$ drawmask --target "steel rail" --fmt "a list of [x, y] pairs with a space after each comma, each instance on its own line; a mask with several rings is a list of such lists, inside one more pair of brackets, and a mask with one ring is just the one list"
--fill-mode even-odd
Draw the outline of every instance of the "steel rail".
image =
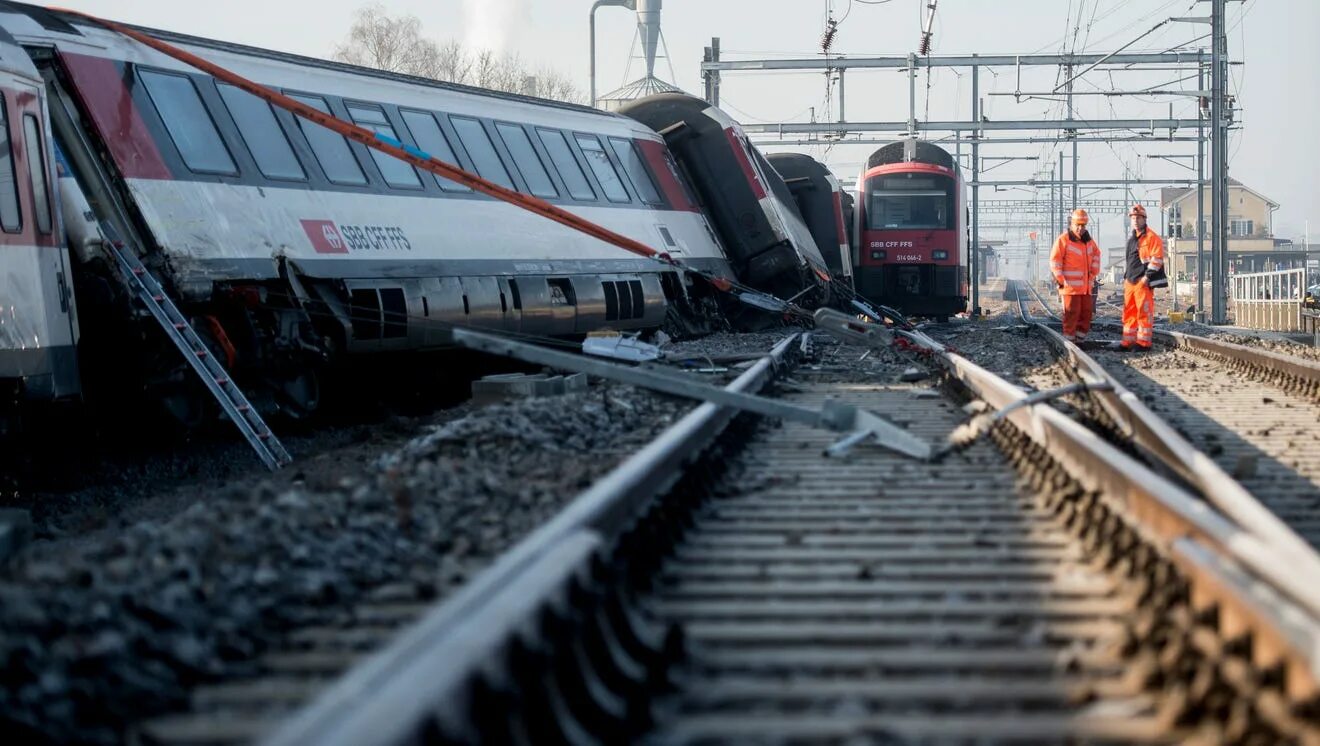
[[[266, 746], [409, 743], [419, 724], [433, 721], [461, 729], [468, 698], [467, 683], [562, 590], [567, 580], [584, 569], [596, 551], [681, 477], [683, 467], [697, 457], [734, 420], [738, 410], [707, 403], [700, 405], [572, 501], [561, 513], [531, 534], [385, 648], [356, 667], [263, 741]], [[780, 367], [799, 335], [793, 333], [725, 388], [733, 392], [760, 390]]]
[[[499, 664], [549, 609], [573, 604], [566, 589], [662, 493], [680, 481], [685, 470], [734, 417], [734, 411], [707, 402], [578, 498], [560, 516], [531, 535], [470, 584], [329, 689], [264, 742], [271, 744], [316, 743], [407, 743], [425, 735], [465, 733], [473, 713], [473, 682]], [[1003, 419], [1052, 457], [1088, 494], [1096, 496], [1140, 542], [1177, 570], [1178, 582], [1186, 581], [1196, 625], [1213, 609], [1214, 639], [1192, 636], [1192, 646], [1215, 667], [1240, 665], [1239, 651], [1252, 665], [1246, 674], [1247, 688], [1233, 686], [1290, 733], [1301, 729], [1295, 704], [1313, 701], [1320, 691], [1320, 614], [1296, 604], [1285, 590], [1296, 590], [1277, 575], [1291, 570], [1285, 554], [1048, 405], [1015, 406], [1027, 393], [955, 354], [919, 331], [900, 331], [904, 338], [930, 351], [946, 375], [997, 410], [1008, 410]], [[753, 388], [769, 378], [776, 358], [765, 358], [732, 385]], [[537, 645], [574, 648], [573, 638], [550, 636]], [[1089, 531], [1113, 524], [1087, 516]], [[1114, 546], [1112, 551], [1130, 558], [1137, 547]], [[792, 347], [792, 336], [775, 348], [780, 357]], [[1168, 613], [1156, 602], [1154, 614]]]
[[1304, 359], [1268, 350], [1254, 348], [1226, 341], [1169, 330], [1155, 330], [1155, 336], [1175, 347], [1199, 353], [1226, 358], [1257, 367], [1268, 372], [1286, 377], [1311, 387], [1320, 387], [1320, 364]]
[[[1252, 634], [1251, 660], [1262, 668], [1283, 667], [1283, 691], [1295, 703], [1320, 695], [1320, 611], [1300, 606], [1293, 597], [1312, 598], [1320, 587], [1320, 576], [1302, 575], [1284, 552], [1224, 516], [1202, 500], [1123, 452], [1046, 402], [1017, 407], [1005, 419], [1063, 465], [1074, 478], [1105, 500], [1115, 512], [1128, 517], [1144, 538], [1162, 549], [1191, 582], [1194, 604], [1203, 609], [1215, 604], [1233, 632]], [[996, 410], [1008, 408], [1029, 394], [941, 345], [922, 333], [902, 331], [898, 333], [931, 350], [948, 375]]]
[[[1084, 383], [1095, 384], [1085, 394], [1098, 403], [1126, 437], [1197, 490], [1211, 505], [1262, 541], [1287, 554], [1291, 571], [1282, 575], [1283, 585], [1294, 600], [1320, 617], [1320, 555], [1289, 526], [1211, 459], [1173, 429], [1093, 358], [1050, 326], [1030, 317], [1020, 290], [1025, 283], [1041, 305], [1049, 311], [1038, 291], [1026, 283], [1018, 282], [1019, 312], [1047, 342], [1058, 355], [1068, 361], [1075, 376]], [[1190, 338], [1187, 344], [1196, 344], [1201, 338]], [[1320, 381], [1320, 367], [1313, 373]], [[1256, 351], [1234, 345], [1248, 352]]]

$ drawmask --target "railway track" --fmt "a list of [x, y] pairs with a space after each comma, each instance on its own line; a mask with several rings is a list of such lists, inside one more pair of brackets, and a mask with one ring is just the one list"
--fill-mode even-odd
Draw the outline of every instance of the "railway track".
[[[936, 375], [925, 382], [899, 383], [894, 375], [852, 374], [862, 350], [817, 342], [824, 360], [802, 365], [777, 390], [783, 398], [816, 405], [833, 396], [888, 415], [931, 443], [943, 443], [965, 421], [964, 402], [1001, 412], [984, 437], [930, 462], [859, 444], [843, 460], [822, 457], [834, 436], [798, 425], [761, 421], [705, 404], [580, 497], [459, 593], [398, 632], [391, 643], [318, 691], [313, 702], [265, 730], [263, 743], [572, 742], [846, 741], [861, 737], [1034, 743], [1078, 739], [1090, 742], [1315, 741], [1320, 604], [1314, 590], [1313, 553], [1304, 560], [1100, 440], [1089, 431], [918, 333], [905, 337]], [[764, 386], [802, 348], [790, 339], [733, 384], [742, 391]]]
[[[1111, 395], [1106, 402], [1109, 427], [1119, 420], [1161, 421], [1167, 425], [1156, 432], [1147, 428], [1138, 438], [1167, 461], [1181, 461], [1182, 475], [1208, 492], [1240, 487], [1311, 547], [1320, 548], [1320, 438], [1313, 431], [1320, 414], [1320, 363], [1214, 339], [1159, 330], [1152, 352], [1127, 353], [1104, 349], [1083, 352], [1051, 332], [1046, 333], [1074, 380], [1104, 380], [1131, 394], [1127, 400]], [[1031, 320], [1027, 301], [1019, 298], [1021, 316]], [[1273, 530], [1283, 541], [1296, 542], [1276, 525]], [[1037, 303], [1045, 304], [1032, 287]]]
[[[1301, 386], [1268, 382], [1266, 371], [1247, 372], [1250, 365], [1240, 354], [1251, 350], [1216, 346], [1215, 351], [1196, 352], [1189, 346], [1171, 346], [1147, 359], [1120, 361], [1118, 353], [1098, 352], [1095, 359], [1180, 434], [1250, 492], [1311, 545], [1320, 548], [1320, 444], [1315, 431], [1320, 412], [1313, 393]], [[1293, 364], [1307, 367], [1313, 380], [1320, 380], [1320, 364], [1298, 361]]]
[[[650, 606], [660, 618], [685, 630], [693, 650], [678, 693], [662, 704], [655, 743], [766, 742], [796, 737], [834, 743], [864, 734], [899, 736], [904, 741], [1026, 738], [1051, 742], [1082, 734], [1132, 742], [1154, 740], [1164, 731], [1157, 702], [1127, 675], [1117, 650], [1125, 643], [1123, 624], [1140, 606], [1139, 594], [1095, 565], [1051, 507], [1050, 497], [1023, 484], [1001, 450], [985, 441], [943, 464], [913, 463], [894, 453], [868, 453], [843, 464], [819, 458], [830, 439], [805, 427], [789, 425], [759, 432], [738, 459], [737, 470], [716, 485], [662, 572]], [[912, 423], [913, 431], [932, 442], [944, 439], [963, 419], [959, 410], [926, 386], [842, 383], [817, 384], [790, 398], [815, 404], [832, 395]]]

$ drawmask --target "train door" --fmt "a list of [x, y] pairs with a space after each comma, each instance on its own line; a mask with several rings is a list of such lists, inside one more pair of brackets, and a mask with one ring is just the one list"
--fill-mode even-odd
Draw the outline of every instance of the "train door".
[[5, 323], [0, 328], [0, 376], [22, 379], [25, 399], [60, 399], [81, 394], [76, 351], [79, 336], [70, 265], [55, 195], [51, 137], [42, 87], [35, 81], [16, 75], [0, 77], [0, 249], [4, 254], [0, 264], [0, 296], [5, 297]]

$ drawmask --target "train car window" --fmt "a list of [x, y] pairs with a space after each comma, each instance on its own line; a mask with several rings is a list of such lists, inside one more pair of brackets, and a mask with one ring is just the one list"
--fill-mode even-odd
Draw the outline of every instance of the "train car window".
[[658, 204], [662, 202], [657, 188], [645, 166], [635, 144], [631, 140], [611, 137], [610, 142], [616, 154], [632, 182], [635, 189], [643, 201], [649, 204]]
[[159, 116], [187, 167], [195, 172], [229, 175], [237, 175], [237, 169], [231, 155], [200, 97], [192, 80], [184, 75], [139, 69], [139, 75]]
[[563, 133], [556, 131], [537, 128], [538, 135], [572, 197], [579, 200], [596, 200], [597, 196], [571, 149]]
[[463, 144], [474, 163], [480, 176], [510, 189], [516, 189], [481, 121], [463, 117], [451, 116], [450, 118]]
[[248, 92], [230, 84], [218, 83], [217, 87], [224, 103], [262, 174], [271, 179], [305, 181], [306, 174], [287, 137], [277, 120], [269, 103]]
[[[462, 168], [446, 136], [431, 113], [401, 109], [400, 112], [407, 128], [420, 149], [432, 156], [451, 165]], [[434, 178], [442, 190], [455, 192], [471, 192], [468, 187], [436, 174]]]
[[[348, 142], [343, 136], [323, 126], [301, 117], [295, 117], [313, 152], [329, 180], [335, 184], [366, 185], [368, 181], [360, 165], [352, 152]], [[298, 101], [327, 114], [331, 114], [328, 106], [324, 100], [319, 97], [302, 95], [285, 94]]]
[[4, 96], [0, 93], [0, 228], [9, 233], [18, 233], [23, 229], [17, 188], [17, 180], [8, 120], [7, 102]]
[[[410, 164], [385, 152], [374, 149], [369, 150], [387, 184], [394, 187], [420, 189], [422, 184], [414, 167]], [[393, 127], [388, 120], [383, 110], [378, 107], [359, 104], [346, 104], [352, 120], [358, 125], [395, 140], [399, 139]]]
[[519, 126], [508, 124], [496, 124], [496, 128], [514, 160], [514, 164], [520, 171], [532, 194], [539, 197], [558, 197], [558, 192], [525, 130]]
[[952, 229], [954, 225], [954, 200], [952, 179], [944, 176], [925, 176], [902, 175], [882, 177], [871, 181], [868, 189], [867, 222], [870, 230], [901, 229]]
[[38, 230], [42, 233], [50, 233], [52, 229], [52, 219], [47, 174], [47, 165], [44, 146], [38, 121], [35, 115], [24, 114], [24, 138], [27, 158], [33, 190], [35, 215]]
[[615, 169], [604, 148], [595, 136], [578, 134], [574, 136], [590, 167], [600, 183], [608, 200], [614, 202], [629, 202], [630, 198], [618, 173]]

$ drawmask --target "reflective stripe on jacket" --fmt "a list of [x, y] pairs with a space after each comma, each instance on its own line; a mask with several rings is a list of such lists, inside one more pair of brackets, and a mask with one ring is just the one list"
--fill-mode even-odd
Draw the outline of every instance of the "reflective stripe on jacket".
[[1092, 284], [1100, 272], [1100, 250], [1094, 240], [1089, 240], [1084, 244], [1069, 232], [1065, 232], [1058, 237], [1050, 253], [1051, 270], [1056, 282], [1060, 287], [1059, 292], [1064, 295], [1091, 295]]

